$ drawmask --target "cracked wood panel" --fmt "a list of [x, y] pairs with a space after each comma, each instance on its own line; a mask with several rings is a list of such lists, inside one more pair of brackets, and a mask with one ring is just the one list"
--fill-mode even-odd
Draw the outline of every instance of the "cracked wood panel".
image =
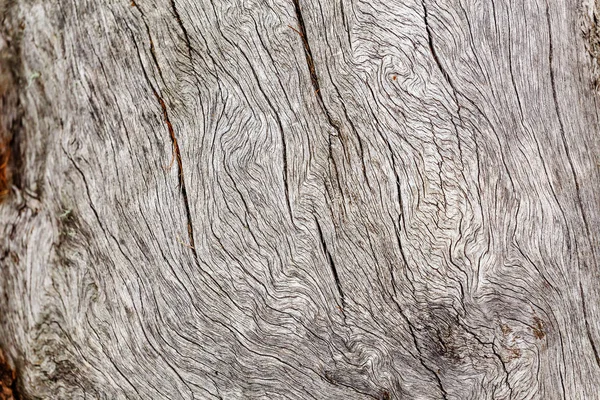
[[0, 207], [1, 243], [0, 342], [15, 370], [21, 398], [310, 399], [593, 399], [600, 393], [599, 227], [598, 108], [592, 86], [594, 69], [581, 28], [590, 23], [593, 5], [577, 2], [444, 0], [440, 1], [170, 0], [50, 1], [18, 0], [6, 2], [2, 48], [20, 61], [16, 69], [22, 121], [12, 124], [12, 191]]

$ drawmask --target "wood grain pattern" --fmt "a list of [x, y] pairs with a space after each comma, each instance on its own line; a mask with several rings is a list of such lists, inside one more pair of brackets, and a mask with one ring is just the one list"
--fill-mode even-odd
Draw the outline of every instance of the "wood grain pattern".
[[2, 0], [3, 91], [2, 134], [11, 151], [11, 192], [0, 206], [0, 344], [17, 372], [20, 398], [43, 399], [593, 399], [600, 398], [600, 147], [597, 80], [597, 5], [594, 1], [324, 0]]

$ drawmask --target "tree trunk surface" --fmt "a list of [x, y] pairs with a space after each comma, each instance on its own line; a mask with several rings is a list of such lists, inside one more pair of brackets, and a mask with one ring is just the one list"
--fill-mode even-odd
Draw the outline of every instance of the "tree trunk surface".
[[600, 131], [597, 81], [600, 38], [594, 0], [161, 0], [0, 0], [2, 23], [0, 45], [0, 347], [0, 397], [28, 399], [600, 399]]

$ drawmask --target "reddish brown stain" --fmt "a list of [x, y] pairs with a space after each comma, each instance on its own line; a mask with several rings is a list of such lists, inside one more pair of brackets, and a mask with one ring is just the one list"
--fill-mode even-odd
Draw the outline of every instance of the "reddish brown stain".
[[0, 143], [0, 201], [5, 198], [9, 191], [9, 172], [10, 148], [7, 143]]
[[543, 321], [538, 317], [534, 317], [535, 326], [532, 329], [534, 336], [539, 340], [543, 339], [546, 335], [546, 333], [544, 330]]
[[521, 357], [521, 350], [517, 348], [511, 348], [510, 351], [512, 353], [510, 357], [512, 359], [517, 359]]
[[10, 193], [11, 183], [15, 183], [16, 179], [15, 168], [16, 151], [14, 150], [16, 141], [14, 140], [19, 127], [18, 121], [21, 117], [18, 102], [18, 89], [14, 72], [9, 70], [13, 65], [15, 56], [9, 53], [9, 49], [6, 48], [1, 51], [0, 58], [6, 62], [0, 62], [0, 202]]
[[14, 390], [16, 378], [16, 372], [11, 367], [6, 360], [2, 351], [0, 349], [0, 400], [13, 400], [16, 398], [16, 394]]

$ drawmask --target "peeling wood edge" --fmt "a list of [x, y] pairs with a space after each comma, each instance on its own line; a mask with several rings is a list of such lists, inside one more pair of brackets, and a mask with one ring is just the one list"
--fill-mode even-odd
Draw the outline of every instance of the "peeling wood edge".
[[18, 380], [16, 369], [11, 366], [7, 360], [4, 352], [0, 348], [0, 400], [15, 400], [19, 399]]
[[[0, 1], [0, 203], [6, 201], [13, 195], [16, 189], [22, 189], [22, 171], [24, 163], [22, 153], [23, 110], [20, 97], [25, 83], [21, 58], [21, 38], [24, 27], [16, 16], [15, 9], [16, 1], [12, 0]], [[7, 353], [5, 349], [9, 348], [13, 338], [3, 336], [0, 340], [0, 400], [17, 400], [23, 397], [23, 387], [18, 360], [19, 356]], [[4, 323], [5, 315], [0, 314], [0, 323]], [[0, 254], [0, 260], [4, 255]]]
[[19, 24], [12, 7], [16, 4], [14, 0], [0, 2], [0, 36], [2, 40], [0, 47], [0, 110], [2, 110], [0, 114], [0, 202], [10, 196], [13, 191], [13, 187], [22, 188], [22, 182], [21, 173], [23, 165], [21, 146], [22, 137], [21, 133], [23, 126], [23, 109], [20, 102], [20, 95], [24, 80], [22, 79], [23, 73], [21, 58], [20, 43], [23, 26]]
[[600, 92], [600, 0], [588, 0], [587, 4], [584, 4], [580, 13], [580, 24], [585, 46], [591, 61], [591, 67], [592, 71], [590, 79], [590, 86], [596, 93]]

